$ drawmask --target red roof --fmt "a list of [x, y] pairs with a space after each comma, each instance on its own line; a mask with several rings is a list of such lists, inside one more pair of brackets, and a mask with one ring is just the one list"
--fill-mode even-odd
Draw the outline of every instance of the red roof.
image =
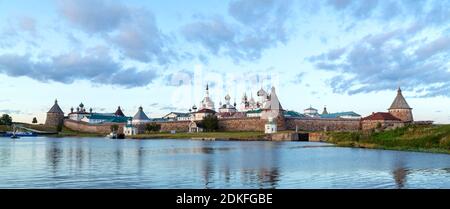
[[386, 112], [379, 112], [375, 113], [372, 113], [372, 114], [368, 116], [363, 118], [362, 120], [390, 120], [401, 121], [400, 119], [394, 116], [390, 113]]
[[116, 116], [120, 116], [124, 117], [125, 116], [120, 107], [121, 106], [119, 106], [115, 113]]

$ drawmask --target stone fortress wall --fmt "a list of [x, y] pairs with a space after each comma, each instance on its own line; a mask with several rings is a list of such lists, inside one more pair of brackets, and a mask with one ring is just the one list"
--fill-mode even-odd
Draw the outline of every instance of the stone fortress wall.
[[286, 129], [290, 130], [294, 130], [303, 131], [356, 131], [361, 129], [361, 123], [360, 119], [345, 119], [337, 118], [333, 119], [313, 118], [309, 118], [293, 119], [286, 119]]
[[76, 121], [68, 119], [64, 119], [64, 126], [71, 130], [82, 132], [91, 133], [105, 134], [106, 135], [110, 133], [111, 133], [111, 125], [118, 125], [119, 127], [118, 133], [123, 133], [123, 129], [125, 125], [124, 123], [113, 123], [95, 124], [91, 124], [81, 121]]
[[[309, 118], [296, 119], [292, 118], [277, 118], [277, 126], [279, 131], [288, 130], [295, 130], [308, 132], [309, 131], [354, 131], [361, 129], [361, 124], [359, 119], [331, 119]], [[263, 132], [267, 121], [256, 117], [254, 118], [241, 118], [219, 119], [219, 131], [259, 131]], [[82, 132], [107, 134], [110, 133], [110, 126], [114, 124], [107, 123], [95, 125], [66, 119], [63, 124], [69, 129]], [[174, 130], [178, 132], [187, 132], [190, 121], [172, 121], [168, 122], [156, 122], [161, 125], [161, 131], [169, 131]], [[119, 132], [122, 131], [125, 124], [119, 124]]]

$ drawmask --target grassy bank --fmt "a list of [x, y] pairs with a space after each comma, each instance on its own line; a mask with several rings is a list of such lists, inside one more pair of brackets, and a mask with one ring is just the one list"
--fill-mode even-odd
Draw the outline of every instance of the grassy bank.
[[11, 131], [11, 127], [9, 126], [4, 125], [0, 125], [0, 132], [4, 132]]
[[106, 135], [104, 134], [92, 133], [80, 132], [68, 129], [69, 128], [63, 127], [61, 131], [57, 134], [53, 135], [50, 136], [57, 137], [103, 137]]
[[339, 146], [368, 148], [381, 149], [386, 149], [408, 151], [433, 152], [438, 153], [445, 153], [450, 154], [450, 125], [435, 125], [419, 126], [412, 125], [393, 130], [364, 132], [335, 132], [327, 133], [328, 137], [327, 141], [335, 144]]
[[143, 134], [131, 136], [131, 138], [136, 139], [180, 139], [203, 138], [212, 138], [219, 139], [240, 140], [260, 140], [264, 138], [265, 134], [262, 132], [210, 132], [188, 133], [177, 133], [173, 134], [169, 133], [161, 133], [157, 132], [159, 133], [153, 133]]

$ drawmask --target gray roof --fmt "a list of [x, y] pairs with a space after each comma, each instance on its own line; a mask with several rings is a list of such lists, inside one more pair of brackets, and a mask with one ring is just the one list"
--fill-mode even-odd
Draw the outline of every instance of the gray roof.
[[144, 112], [142, 107], [139, 107], [139, 108], [138, 112], [134, 115], [133, 120], [149, 120], [149, 119], [145, 113]]
[[403, 96], [402, 93], [401, 89], [399, 88], [397, 92], [397, 95], [390, 107], [389, 109], [411, 109], [410, 107]]
[[57, 100], [55, 100], [55, 103], [48, 112], [49, 113], [59, 113], [64, 114], [64, 113], [59, 106], [57, 102]]

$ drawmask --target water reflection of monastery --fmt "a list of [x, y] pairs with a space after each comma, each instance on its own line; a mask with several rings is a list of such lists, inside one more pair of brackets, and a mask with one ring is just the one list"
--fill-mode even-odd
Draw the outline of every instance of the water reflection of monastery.
[[223, 131], [264, 131], [269, 134], [280, 130], [321, 131], [334, 130], [354, 130], [380, 128], [395, 128], [413, 122], [412, 110], [403, 96], [399, 87], [397, 95], [387, 112], [377, 112], [363, 118], [358, 114], [352, 111], [330, 113], [326, 106], [321, 112], [311, 106], [305, 109], [302, 113], [284, 109], [279, 100], [274, 87], [267, 91], [262, 88], [255, 93], [255, 97], [251, 94], [245, 93], [242, 97], [240, 103], [232, 102], [230, 94], [224, 95], [224, 102], [220, 101], [217, 109], [209, 94], [209, 85], [206, 86], [204, 97], [198, 105], [194, 105], [185, 112], [171, 112], [160, 118], [149, 118], [140, 106], [133, 117], [126, 117], [120, 107], [113, 113], [96, 113], [91, 107], [88, 112], [82, 102], [76, 109], [72, 108], [66, 117], [56, 101], [53, 107], [48, 111], [46, 125], [51, 126], [64, 125], [70, 129], [89, 132], [108, 132], [111, 124], [119, 124], [119, 130], [128, 135], [143, 133], [145, 124], [152, 123], [161, 124], [161, 131], [195, 132], [202, 131], [201, 121], [207, 116], [216, 116], [219, 120], [219, 128]]

